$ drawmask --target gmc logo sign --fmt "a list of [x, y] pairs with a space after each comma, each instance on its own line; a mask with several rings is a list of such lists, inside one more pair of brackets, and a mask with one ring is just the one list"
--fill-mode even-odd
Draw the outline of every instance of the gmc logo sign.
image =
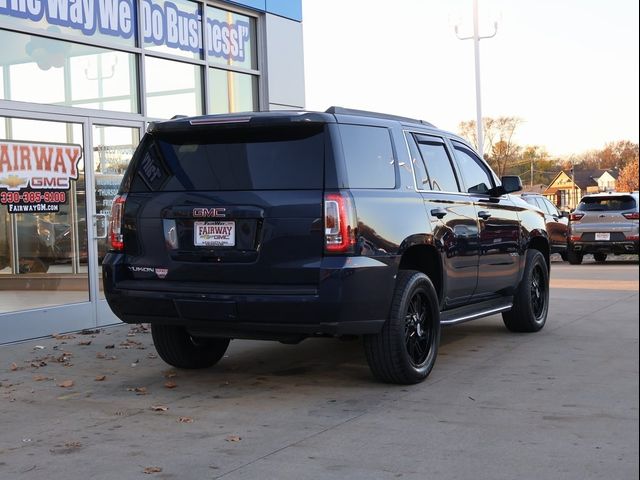
[[198, 218], [206, 217], [210, 218], [211, 217], [226, 217], [226, 208], [216, 207], [212, 208], [208, 208], [204, 207], [205, 208], [193, 208], [193, 217], [200, 217]]

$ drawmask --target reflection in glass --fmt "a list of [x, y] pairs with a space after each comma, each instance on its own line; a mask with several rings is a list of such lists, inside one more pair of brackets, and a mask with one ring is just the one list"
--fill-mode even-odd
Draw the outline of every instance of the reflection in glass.
[[202, 113], [202, 91], [201, 68], [197, 66], [153, 57], [145, 56], [145, 70], [147, 101], [147, 116], [158, 118], [167, 119], [179, 114], [184, 115], [198, 115]]
[[[144, 44], [144, 48], [148, 50], [198, 59], [202, 58], [202, 41], [201, 37], [202, 23], [202, 6], [195, 2], [184, 0], [174, 0], [170, 2], [162, 0], [147, 0], [142, 3], [142, 17]], [[165, 11], [165, 20], [160, 27], [156, 20], [158, 11]]]
[[135, 55], [123, 52], [111, 51], [105, 49], [0, 30], [0, 66], [2, 83], [0, 93], [2, 99], [127, 112], [138, 112], [137, 92], [135, 87], [136, 80]]
[[[0, 313], [58, 305], [89, 300], [87, 268], [87, 230], [85, 205], [84, 163], [81, 159], [77, 165], [78, 179], [69, 181], [69, 188], [55, 191], [65, 196], [64, 202], [59, 204], [59, 211], [43, 213], [8, 213], [8, 204], [0, 205]], [[0, 141], [43, 142], [49, 144], [57, 143], [83, 145], [82, 126], [79, 124], [0, 117], [0, 122], [3, 126]], [[46, 189], [39, 190], [32, 187], [18, 190], [21, 195], [28, 191], [43, 193]], [[9, 191], [6, 187], [0, 187], [0, 195]], [[0, 172], [0, 176], [7, 177], [6, 172]]]
[[257, 77], [253, 75], [239, 73], [217, 69], [209, 68], [208, 72], [210, 92], [209, 93], [209, 113], [227, 113], [249, 111], [254, 111], [258, 110], [257, 87]]
[[255, 21], [250, 17], [217, 8], [206, 6], [206, 18], [205, 37], [209, 64], [230, 65], [251, 69], [257, 69], [257, 62], [255, 50]]

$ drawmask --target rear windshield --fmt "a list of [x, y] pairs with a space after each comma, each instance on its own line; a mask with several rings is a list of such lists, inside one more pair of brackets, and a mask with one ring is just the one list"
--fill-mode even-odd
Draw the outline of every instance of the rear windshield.
[[636, 208], [636, 200], [631, 196], [627, 195], [627, 196], [601, 197], [589, 197], [583, 198], [577, 208], [578, 210], [585, 211], [608, 211], [631, 210]]
[[240, 190], [293, 190], [322, 189], [324, 165], [324, 125], [306, 125], [293, 127], [210, 129], [191, 132], [174, 132], [147, 135], [139, 157], [136, 173], [131, 180], [131, 191], [217, 191]]

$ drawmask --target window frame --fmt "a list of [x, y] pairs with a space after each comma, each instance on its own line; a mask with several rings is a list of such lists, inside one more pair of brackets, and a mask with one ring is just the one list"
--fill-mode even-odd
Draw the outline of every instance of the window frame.
[[[411, 160], [411, 149], [409, 143], [408, 136], [412, 136], [413, 140], [417, 146], [419, 154], [429, 180], [429, 189], [419, 188], [417, 184], [415, 170], [412, 162], [410, 161], [415, 192], [428, 193], [442, 193], [458, 195], [469, 195], [460, 190], [461, 186], [460, 176], [457, 164], [452, 159], [450, 148], [444, 136], [437, 135], [432, 132], [412, 129], [403, 129], [403, 134], [405, 137], [405, 144], [409, 158]], [[448, 158], [459, 190], [457, 191], [451, 191], [433, 190], [431, 176], [419, 147], [420, 143], [418, 136], [424, 137], [423, 143], [442, 145]]]

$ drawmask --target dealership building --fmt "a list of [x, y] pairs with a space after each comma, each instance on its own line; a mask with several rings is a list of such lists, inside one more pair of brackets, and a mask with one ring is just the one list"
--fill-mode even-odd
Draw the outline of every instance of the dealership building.
[[112, 199], [135, 148], [149, 122], [178, 116], [264, 110], [304, 108], [304, 86], [301, 0], [239, 0], [235, 1], [179, 0], [0, 0], [0, 343], [113, 324], [118, 321], [105, 302], [101, 282], [101, 262], [106, 250], [106, 230]]

